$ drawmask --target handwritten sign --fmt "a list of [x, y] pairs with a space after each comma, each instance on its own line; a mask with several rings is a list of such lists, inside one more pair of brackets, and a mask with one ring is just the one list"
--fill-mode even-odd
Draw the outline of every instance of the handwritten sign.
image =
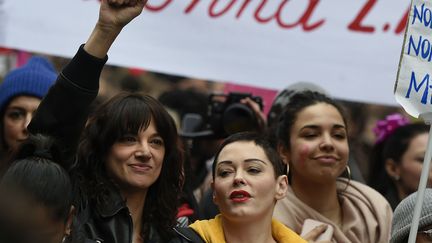
[[432, 34], [432, 4], [430, 1], [414, 0], [411, 8], [403, 47], [397, 81], [395, 87], [395, 93], [396, 99], [410, 115], [417, 117], [422, 114], [432, 112]]
[[[144, 13], [124, 29], [108, 55], [110, 64], [132, 67], [217, 81], [224, 81], [279, 90], [299, 81], [313, 82], [321, 86], [335, 97], [350, 100], [396, 105], [392, 90], [405, 28], [410, 5], [409, 0], [346, 0], [342, 1], [328, 0], [149, 0]], [[36, 1], [0, 0], [0, 46], [69, 57], [75, 53], [77, 47], [86, 40], [97, 19], [99, 0], [40, 0]]]

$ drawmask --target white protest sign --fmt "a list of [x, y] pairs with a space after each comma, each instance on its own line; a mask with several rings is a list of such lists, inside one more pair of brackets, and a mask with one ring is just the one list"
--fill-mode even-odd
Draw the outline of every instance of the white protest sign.
[[395, 95], [396, 99], [410, 115], [417, 117], [421, 114], [432, 112], [432, 23], [432, 3], [429, 1], [414, 0], [412, 6], [406, 32], [397, 79], [395, 87]]
[[[396, 99], [410, 115], [417, 117], [421, 117], [429, 126], [432, 122], [432, 39], [432, 2], [423, 0], [412, 0], [408, 22], [406, 27], [406, 31], [401, 55], [399, 68], [394, 90]], [[414, 243], [416, 239], [419, 222], [424, 198], [424, 194], [429, 175], [429, 171], [432, 155], [432, 126], [429, 133], [428, 143], [423, 163], [421, 177], [419, 183], [418, 190], [408, 242]]]

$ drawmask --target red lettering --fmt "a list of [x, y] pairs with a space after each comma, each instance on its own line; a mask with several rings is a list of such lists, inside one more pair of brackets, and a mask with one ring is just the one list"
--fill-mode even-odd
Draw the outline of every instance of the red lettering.
[[281, 13], [283, 9], [286, 5], [288, 1], [286, 0], [284, 0], [279, 6], [279, 7], [276, 14], [276, 20], [279, 26], [281, 26], [283, 28], [292, 28], [298, 25], [298, 21], [297, 23], [289, 24], [283, 22], [281, 18]]
[[279, 26], [286, 29], [295, 27], [299, 25], [306, 31], [310, 31], [315, 29], [319, 27], [326, 21], [322, 19], [314, 23], [310, 24], [308, 22], [317, 6], [320, 0], [310, 0], [307, 8], [300, 19], [296, 22], [292, 23], [287, 23], [282, 20], [282, 11], [286, 6], [289, 0], [284, 0], [279, 6], [275, 14], [272, 16], [266, 18], [260, 17], [260, 13], [264, 7], [268, 0], [263, 0], [255, 12], [254, 16], [256, 20], [260, 23], [266, 23], [275, 18]]
[[195, 7], [196, 5], [200, 0], [192, 0], [192, 1], [189, 5], [185, 10], [184, 12], [187, 14], [192, 11]]
[[[276, 14], [267, 18], [264, 18], [260, 16], [260, 13], [264, 7], [267, 2], [267, 0], [263, 0], [257, 9], [254, 14], [254, 18], [260, 23], [266, 23], [270, 21], [271, 19], [275, 18], [275, 16]], [[281, 4], [278, 9], [279, 12], [281, 8], [281, 6], [283, 7], [288, 1], [289, 0], [284, 0]]]
[[169, 5], [172, 1], [173, 0], [166, 0], [164, 3], [158, 6], [152, 6], [147, 2], [146, 6], [145, 7], [147, 10], [155, 12], [161, 11]]
[[231, 0], [231, 2], [224, 8], [218, 13], [215, 13], [215, 7], [219, 1], [220, 0], [213, 0], [213, 1], [210, 6], [208, 12], [210, 17], [218, 17], [226, 13], [233, 5], [237, 0]]
[[363, 20], [375, 4], [376, 4], [377, 0], [368, 0], [364, 6], [354, 20], [348, 25], [348, 29], [349, 29], [353, 31], [365, 32], [370, 33], [374, 32], [375, 28], [376, 27], [370, 26], [366, 26], [362, 25], [362, 22]]
[[251, 1], [252, 0], [245, 0], [239, 10], [236, 16], [236, 18], [240, 18], [244, 10]]
[[[223, 10], [218, 13], [215, 13], [215, 9], [218, 2], [218, 0], [213, 0], [208, 10], [210, 17], [218, 17], [224, 14], [232, 8], [233, 6], [237, 1], [238, 0], [231, 0], [231, 1]], [[244, 0], [241, 7], [240, 8], [236, 15], [236, 18], [240, 18], [243, 12], [252, 0]], [[184, 13], [187, 14], [194, 10], [194, 9], [200, 0], [192, 0], [189, 4], [187, 8], [185, 9]]]
[[300, 19], [299, 23], [301, 23], [302, 27], [306, 32], [311, 31], [321, 26], [325, 21], [326, 20], [322, 19], [314, 23], [310, 24], [308, 24], [308, 22], [312, 15], [316, 7], [319, 2], [319, 0], [310, 0], [310, 4], [309, 4], [308, 8], [304, 14]]
[[405, 13], [404, 15], [397, 26], [395, 30], [395, 33], [398, 34], [403, 33], [404, 29], [405, 30], [407, 23], [410, 10], [410, 8], [408, 8]]

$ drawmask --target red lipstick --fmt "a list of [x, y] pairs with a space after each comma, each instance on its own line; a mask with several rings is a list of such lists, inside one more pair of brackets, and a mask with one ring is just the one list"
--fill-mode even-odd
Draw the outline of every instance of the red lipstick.
[[249, 200], [251, 196], [250, 195], [247, 191], [241, 190], [236, 190], [238, 191], [234, 191], [231, 193], [229, 198], [234, 202], [245, 202]]

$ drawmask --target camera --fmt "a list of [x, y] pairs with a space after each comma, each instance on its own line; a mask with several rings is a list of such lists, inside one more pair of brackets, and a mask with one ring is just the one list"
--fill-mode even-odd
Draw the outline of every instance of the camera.
[[250, 107], [240, 102], [242, 99], [249, 98], [258, 104], [262, 111], [263, 105], [262, 98], [258, 96], [253, 96], [249, 93], [244, 93], [232, 92], [228, 94], [210, 94], [206, 117], [204, 118], [197, 114], [186, 114], [182, 122], [182, 127], [180, 135], [187, 138], [224, 138], [235, 133], [245, 131], [259, 131], [259, 126], [256, 115]]

